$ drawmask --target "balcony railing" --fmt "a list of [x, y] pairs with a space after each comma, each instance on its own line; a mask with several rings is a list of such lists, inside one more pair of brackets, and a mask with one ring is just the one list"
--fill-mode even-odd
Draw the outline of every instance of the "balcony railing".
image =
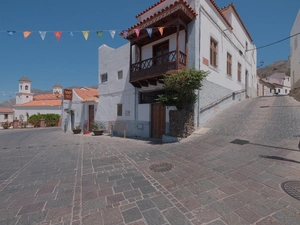
[[[186, 56], [183, 52], [179, 52], [179, 56], [177, 58], [177, 53], [178, 52], [174, 51], [169, 52], [169, 53], [148, 59], [132, 64], [130, 68], [131, 73], [130, 74], [130, 82], [138, 81], [141, 80], [154, 78], [160, 76], [170, 70], [178, 70], [186, 68]], [[178, 65], [177, 63], [178, 60]]]

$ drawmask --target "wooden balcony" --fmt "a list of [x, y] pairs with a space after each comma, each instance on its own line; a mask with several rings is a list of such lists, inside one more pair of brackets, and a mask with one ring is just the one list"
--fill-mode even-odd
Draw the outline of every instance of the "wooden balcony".
[[178, 57], [176, 51], [172, 51], [168, 53], [157, 57], [150, 58], [136, 63], [135, 63], [130, 66], [130, 81], [133, 86], [137, 87], [148, 86], [147, 84], [156, 85], [160, 78], [169, 71], [174, 70], [179, 70], [187, 68], [186, 61], [187, 63], [186, 55], [182, 52], [179, 51]]

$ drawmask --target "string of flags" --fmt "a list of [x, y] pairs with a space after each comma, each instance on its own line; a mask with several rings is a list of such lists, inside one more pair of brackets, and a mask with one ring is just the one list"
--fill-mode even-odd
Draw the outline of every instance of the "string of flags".
[[[17, 33], [22, 32], [24, 37], [24, 39], [26, 39], [34, 32], [38, 32], [36, 31], [28, 31], [30, 30], [22, 31], [16, 31], [12, 30], [10, 31], [0, 31], [1, 32], [7, 32], [8, 37], [9, 36], [13, 36]], [[87, 30], [83, 31], [64, 31], [64, 33], [68, 33], [68, 35], [72, 38], [74, 37], [76, 32], [81, 32], [85, 40], [88, 40], [91, 31]], [[163, 32], [165, 27], [159, 27], [155, 28], [144, 28], [147, 32], [150, 38], [151, 38], [153, 33], [153, 29], [158, 29], [159, 33], [163, 36]], [[47, 33], [52, 33], [52, 31], [38, 31], [39, 34], [42, 40], [45, 40]], [[63, 31], [53, 31], [55, 38], [59, 41], [63, 33]], [[120, 34], [124, 38], [126, 39], [128, 35], [128, 30], [122, 30]], [[98, 37], [101, 38], [103, 34], [104, 30], [96, 30], [95, 32]], [[141, 29], [139, 28], [135, 28], [134, 31], [137, 37], [141, 36], [140, 35]], [[114, 38], [117, 30], [108, 30], [112, 38], [113, 40]]]

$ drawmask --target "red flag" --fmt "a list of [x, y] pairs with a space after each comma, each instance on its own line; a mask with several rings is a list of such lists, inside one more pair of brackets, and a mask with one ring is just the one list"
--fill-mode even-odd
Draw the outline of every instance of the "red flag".
[[59, 41], [62, 34], [62, 32], [60, 31], [55, 31], [54, 34], [57, 40]]
[[139, 27], [138, 29], [137, 27], [135, 30], [134, 28], [135, 34], [136, 32], [137, 37], [139, 37], [140, 31]]

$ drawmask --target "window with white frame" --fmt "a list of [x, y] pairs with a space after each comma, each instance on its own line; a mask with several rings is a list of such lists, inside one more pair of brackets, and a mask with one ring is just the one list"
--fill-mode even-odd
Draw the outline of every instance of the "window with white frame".
[[121, 70], [122, 71], [118, 71], [118, 78], [119, 80], [123, 78], [123, 71]]
[[217, 59], [218, 55], [218, 43], [215, 39], [211, 38], [210, 39], [210, 65], [214, 67], [217, 67], [218, 65]]
[[238, 68], [237, 73], [237, 78], [238, 82], [241, 82], [241, 65], [242, 64], [238, 63], [238, 67], [237, 70]]
[[107, 82], [108, 78], [108, 74], [106, 73], [104, 74], [99, 75], [101, 76], [101, 83]]
[[227, 52], [227, 75], [231, 77], [232, 75], [232, 55], [231, 54]]

